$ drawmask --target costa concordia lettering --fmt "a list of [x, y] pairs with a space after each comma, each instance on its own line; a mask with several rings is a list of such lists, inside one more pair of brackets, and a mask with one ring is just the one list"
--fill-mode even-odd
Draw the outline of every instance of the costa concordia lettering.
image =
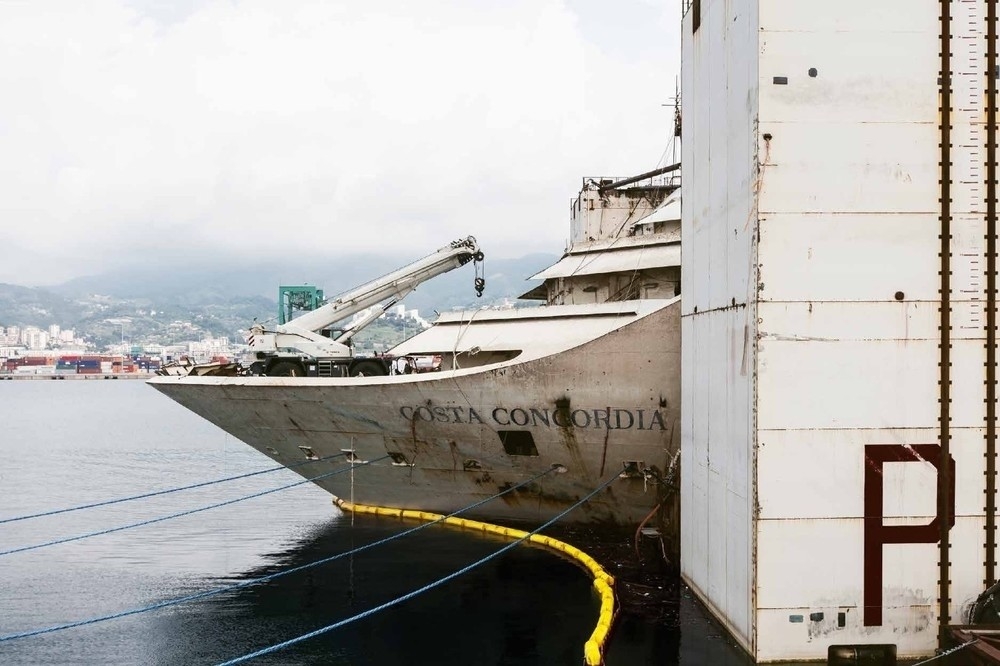
[[400, 416], [409, 421], [422, 421], [442, 423], [491, 423], [500, 426], [579, 428], [592, 428], [612, 430], [631, 429], [654, 429], [665, 430], [663, 411], [659, 410], [613, 408], [609, 407], [588, 409], [558, 409], [527, 407], [495, 407], [487, 412], [488, 416], [486, 422], [475, 408], [459, 406], [444, 407], [440, 406], [404, 406], [399, 409]]

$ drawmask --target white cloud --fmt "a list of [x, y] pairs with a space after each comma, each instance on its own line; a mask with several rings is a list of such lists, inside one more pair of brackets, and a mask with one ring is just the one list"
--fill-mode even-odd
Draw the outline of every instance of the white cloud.
[[654, 167], [667, 141], [671, 112], [659, 106], [672, 96], [677, 69], [678, 1], [576, 4], [550, 0], [475, 3], [453, 2], [206, 1], [175, 5], [147, 2], [0, 2], [0, 282], [49, 283], [108, 266], [150, 260], [191, 247], [214, 247], [250, 256], [326, 254], [332, 260], [345, 251], [423, 252], [470, 233], [494, 256], [560, 250], [568, 231], [568, 202], [584, 174], [627, 175]]

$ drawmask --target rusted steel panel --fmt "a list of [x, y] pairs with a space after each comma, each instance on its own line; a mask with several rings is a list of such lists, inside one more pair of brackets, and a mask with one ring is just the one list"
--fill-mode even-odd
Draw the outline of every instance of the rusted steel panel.
[[761, 430], [833, 428], [867, 428], [892, 427], [935, 428], [937, 413], [937, 390], [935, 381], [937, 370], [936, 343], [932, 341], [917, 341], [904, 344], [896, 341], [845, 341], [841, 342], [761, 340], [759, 346], [758, 424]]
[[[987, 1], [898, 0], [827, 3], [763, 0], [742, 5], [702, 1], [702, 26], [694, 35], [690, 16], [684, 27], [685, 181], [683, 221], [684, 327], [697, 350], [686, 354], [682, 372], [685, 395], [684, 440], [698, 473], [691, 486], [709, 506], [684, 510], [711, 523], [734, 469], [746, 465], [751, 504], [759, 513], [750, 516], [751, 637], [745, 643], [758, 660], [823, 659], [830, 644], [887, 643], [898, 645], [900, 657], [929, 655], [938, 644], [939, 624], [959, 618], [989, 579], [984, 492], [995, 494], [986, 463], [994, 461], [995, 376], [993, 222], [989, 212], [996, 188], [987, 175], [987, 82]], [[686, 568], [698, 592], [731, 627], [736, 621], [725, 595], [732, 580], [712, 553], [714, 525], [692, 526], [686, 536], [709, 561]], [[747, 116], [755, 121], [755, 161], [746, 165], [719, 147], [719, 136], [738, 146], [733, 129]], [[746, 303], [749, 347], [738, 361], [731, 352], [741, 321], [723, 317], [727, 287], [732, 307]], [[719, 88], [739, 58], [758, 67], [757, 86]], [[734, 205], [744, 193], [756, 198], [743, 225], [735, 224]], [[751, 389], [742, 423], [731, 408], [744, 386]], [[760, 12], [752, 37], [729, 24]], [[743, 301], [734, 287], [742, 277], [753, 287]], [[759, 246], [740, 238], [744, 227], [759, 233]], [[748, 444], [746, 464], [736, 456]]]
[[690, 66], [682, 72], [683, 160], [684, 165], [682, 223], [683, 401], [682, 491], [683, 577], [746, 649], [753, 650], [753, 511], [754, 499], [752, 438], [754, 362], [752, 327], [756, 281], [754, 277], [756, 226], [751, 182], [756, 178], [756, 102], [758, 82], [757, 61], [746, 54], [756, 52], [758, 27], [754, 2], [745, 6], [718, 0], [702, 0], [700, 30], [693, 32], [692, 16], [687, 15], [683, 32], [685, 58]]
[[[866, 576], [857, 550], [866, 536], [859, 521], [849, 519], [761, 520], [759, 530], [759, 559], [758, 620], [762, 637], [758, 659], [762, 661], [821, 658], [829, 644], [893, 643], [898, 647], [900, 657], [928, 654], [937, 646], [936, 626], [937, 600], [936, 580], [938, 560], [936, 543], [892, 544], [882, 545], [883, 559], [879, 584], [881, 617], [879, 626], [866, 625], [864, 604]], [[957, 519], [953, 529], [953, 592], [965, 606], [978, 594], [976, 555], [963, 545], [975, 542], [984, 523], [981, 517]]]
[[840, 0], [836, 3], [803, 3], [792, 0], [766, 0], [753, 4], [759, 4], [761, 29], [772, 31], [778, 30], [807, 33], [822, 32], [845, 32], [862, 37], [867, 33], [874, 33], [881, 37], [896, 33], [931, 33], [933, 39], [937, 34], [938, 27], [936, 23], [939, 0], [881, 0], [875, 4], [867, 0]]
[[[932, 123], [892, 123], [850, 124], [841, 122], [793, 123], [776, 123], [761, 115], [761, 131], [773, 137], [765, 143], [770, 168], [765, 170], [762, 183], [761, 214], [766, 218], [770, 212], [805, 213], [838, 217], [848, 213], [874, 213], [905, 214], [934, 212], [937, 205], [935, 194], [938, 179], [936, 157], [925, 148], [926, 144], [936, 145], [937, 129]], [[837, 142], [825, 142], [824, 136], [842, 136]]]
[[[767, 474], [759, 486], [760, 520], [835, 519], [862, 519], [864, 515], [865, 483], [868, 470], [864, 447], [876, 444], [911, 446], [934, 442], [936, 433], [929, 429], [852, 429], [837, 430], [801, 430], [761, 431], [759, 437], [758, 466]], [[932, 465], [912, 463], [885, 465], [883, 493], [885, 516], [895, 521], [907, 516], [916, 522], [926, 522], [935, 515], [935, 492], [936, 474]], [[955, 489], [955, 512], [957, 516], [982, 516], [981, 478], [984, 466], [979, 446], [983, 435], [982, 429], [955, 429], [952, 454], [959, 474]], [[822, 474], [810, 473], [813, 468], [822, 470]]]
[[[934, 428], [938, 401], [935, 379], [937, 365], [936, 342], [929, 340], [906, 341], [875, 340], [826, 341], [820, 340], [766, 340], [760, 341], [760, 428], [768, 430], [822, 428], [874, 428], [885, 427]], [[951, 421], [953, 427], [981, 427], [984, 421], [983, 344], [978, 340], [956, 340], [952, 342], [953, 399]]]
[[[774, 15], [775, 23], [761, 25], [761, 81], [760, 114], [762, 122], [796, 124], [804, 133], [827, 124], [851, 125], [851, 132], [838, 131], [836, 136], [851, 146], [865, 147], [858, 136], [871, 137], [880, 125], [902, 124], [891, 131], [897, 132], [916, 123], [936, 124], [938, 114], [936, 89], [924, 77], [925, 72], [935, 72], [938, 67], [937, 39], [938, 29], [936, 8], [922, 15], [909, 6], [899, 13], [916, 14], [920, 21], [913, 31], [893, 31], [895, 20], [883, 24], [877, 29], [840, 31], [827, 29], [822, 14], [845, 16], [849, 10], [839, 3], [825, 8], [816, 7], [812, 30], [789, 30], [784, 28], [783, 16]], [[830, 133], [805, 143], [789, 143], [803, 148], [813, 144], [830, 151], [839, 150]], [[910, 149], [897, 144], [883, 159], [891, 160], [894, 154], [901, 151], [903, 162]], [[763, 2], [763, 6], [782, 5], [782, 10], [797, 3], [793, 1]], [[859, 18], [869, 23], [870, 11], [860, 11]], [[906, 3], [896, 2], [887, 4], [903, 7]], [[775, 77], [786, 77], [787, 81], [775, 81]], [[861, 167], [866, 161], [862, 159], [855, 163]], [[894, 48], [885, 48], [890, 39]]]
[[[899, 311], [897, 293], [901, 294], [900, 300], [937, 300], [940, 286], [936, 272], [927, 270], [927, 266], [937, 264], [940, 249], [937, 234], [940, 223], [937, 213], [910, 215], [835, 214], [816, 215], [771, 213], [761, 222], [759, 259], [761, 275], [760, 299], [766, 301], [879, 301], [887, 312]], [[800, 181], [788, 185], [801, 192], [801, 196], [810, 196]]]
[[[761, 302], [757, 304], [759, 335], [762, 339], [785, 341], [862, 341], [869, 340], [890, 341], [894, 340], [905, 343], [938, 339], [940, 321], [939, 304], [936, 300], [918, 301], [900, 300], [894, 308], [881, 301], [834, 302], [817, 300], [813, 301], [799, 301]], [[983, 303], [970, 301], [953, 303], [955, 317], [966, 318], [982, 312]], [[965, 328], [954, 331], [953, 340], [980, 339], [983, 331]]]

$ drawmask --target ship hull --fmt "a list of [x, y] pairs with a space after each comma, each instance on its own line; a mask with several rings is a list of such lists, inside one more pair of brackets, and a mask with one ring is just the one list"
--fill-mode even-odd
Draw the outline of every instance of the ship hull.
[[534, 482], [485, 503], [464, 515], [491, 520], [542, 523], [573, 505], [606, 480], [618, 476], [607, 489], [567, 515], [563, 522], [634, 526], [664, 498], [679, 442], [680, 324], [679, 301], [674, 301], [596, 338], [557, 353], [464, 370], [400, 376], [362, 378], [158, 377], [149, 384], [281, 464], [304, 463], [309, 455], [322, 459], [293, 468], [308, 479], [345, 466], [344, 458], [325, 458], [348, 451], [369, 464], [315, 482], [333, 495], [359, 503], [449, 513], [490, 497], [545, 472]]

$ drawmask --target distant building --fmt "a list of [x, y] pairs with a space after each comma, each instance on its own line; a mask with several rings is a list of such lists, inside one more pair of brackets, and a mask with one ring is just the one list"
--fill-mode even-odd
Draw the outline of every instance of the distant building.
[[23, 356], [26, 351], [24, 347], [18, 346], [0, 346], [0, 359], [4, 360], [17, 357]]
[[48, 333], [36, 327], [27, 327], [22, 334], [22, 341], [30, 350], [38, 350], [45, 349], [48, 343], [49, 337]]

